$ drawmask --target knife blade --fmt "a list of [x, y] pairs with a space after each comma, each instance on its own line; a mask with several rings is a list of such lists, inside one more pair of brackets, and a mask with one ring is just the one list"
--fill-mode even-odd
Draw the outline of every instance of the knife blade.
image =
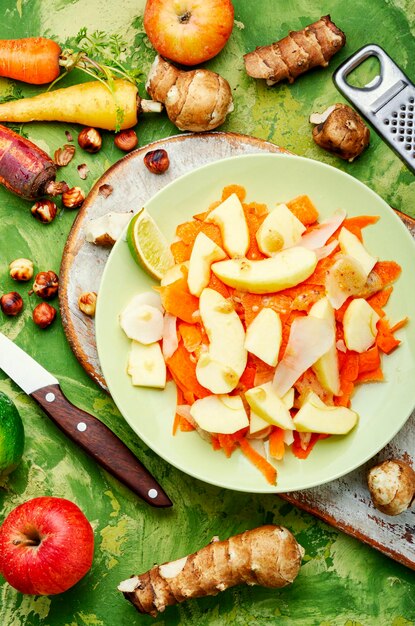
[[31, 396], [58, 427], [105, 469], [126, 485], [141, 498], [152, 506], [159, 507], [171, 507], [172, 502], [154, 478], [122, 441], [100, 420], [73, 405], [64, 395], [59, 385], [59, 381], [35, 360], [2, 333], [0, 333], [0, 368], [27, 394]]

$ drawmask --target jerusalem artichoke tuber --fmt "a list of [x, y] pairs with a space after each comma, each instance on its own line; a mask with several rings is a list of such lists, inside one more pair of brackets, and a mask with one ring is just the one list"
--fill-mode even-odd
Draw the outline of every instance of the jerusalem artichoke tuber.
[[291, 31], [288, 36], [271, 45], [260, 47], [244, 56], [245, 67], [248, 74], [255, 78], [266, 79], [268, 85], [273, 85], [285, 79], [292, 83], [297, 76], [317, 66], [326, 67], [332, 56], [346, 44], [346, 36], [331, 20], [329, 15], [321, 17], [317, 22], [307, 26], [302, 31]]
[[212, 595], [238, 584], [259, 585], [271, 588], [281, 588], [293, 582], [299, 571], [303, 554], [303, 549], [288, 530], [280, 526], [266, 525], [240, 534], [223, 541], [214, 538], [211, 543], [198, 551], [178, 560], [155, 566], [145, 573], [121, 582], [118, 588], [134, 605], [138, 611], [155, 616], [167, 607], [184, 601], [188, 599]]
[[180, 130], [196, 131], [207, 131], [215, 128], [224, 122], [227, 114], [233, 110], [231, 90], [228, 82], [215, 72], [203, 69], [184, 71], [180, 70], [161, 58], [157, 56], [150, 71], [146, 86], [147, 91], [154, 100], [164, 104], [169, 118]]
[[367, 477], [369, 489], [374, 506], [382, 512], [388, 515], [397, 515], [410, 508], [415, 499], [415, 472], [409, 464], [397, 459], [388, 459], [370, 469]]
[[352, 162], [366, 148], [369, 143], [370, 137], [370, 131], [362, 119], [350, 106], [341, 103], [337, 103], [327, 109], [321, 114], [312, 114], [309, 122], [317, 124], [313, 130], [313, 138], [316, 144], [326, 150], [335, 154], [345, 160]]

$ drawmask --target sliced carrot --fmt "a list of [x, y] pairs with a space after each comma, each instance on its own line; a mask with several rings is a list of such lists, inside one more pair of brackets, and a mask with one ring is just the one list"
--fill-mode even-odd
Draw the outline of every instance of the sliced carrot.
[[381, 363], [379, 351], [378, 347], [376, 345], [363, 353], [359, 354], [359, 368], [358, 379], [363, 374], [374, 371], [379, 368]]
[[347, 309], [353, 298], [349, 297], [343, 304], [340, 308], [334, 311], [335, 315], [335, 318], [337, 322], [342, 323], [343, 321], [344, 316]]
[[221, 294], [223, 297], [227, 298], [229, 297], [231, 292], [231, 288], [225, 285], [216, 275], [211, 272], [210, 280], [208, 286], [209, 288], [214, 290]]
[[262, 472], [266, 479], [271, 485], [275, 485], [277, 477], [277, 472], [275, 468], [262, 456], [252, 447], [246, 439], [242, 439], [239, 444], [241, 448], [242, 453]]
[[184, 403], [189, 405], [190, 406], [195, 402], [196, 398], [193, 392], [189, 391], [181, 381], [176, 377], [174, 375], [171, 370], [170, 371], [167, 367], [167, 370], [172, 379], [175, 383], [177, 388], [180, 389], [183, 395]]
[[285, 452], [284, 434], [284, 430], [278, 427], [274, 427], [269, 438], [269, 455], [278, 460], [282, 460], [284, 456]]
[[341, 226], [346, 228], [353, 234], [358, 237], [361, 242], [363, 240], [362, 233], [362, 229], [370, 225], [374, 224], [379, 220], [379, 216], [356, 216], [358, 217], [346, 218]]
[[409, 319], [410, 318], [406, 317], [404, 318], [398, 322], [390, 329], [392, 333], [393, 333], [405, 326], [408, 323]]
[[381, 368], [379, 366], [377, 369], [360, 374], [356, 382], [357, 383], [377, 382], [381, 382], [384, 380], [384, 376]]
[[383, 308], [387, 303], [390, 297], [393, 290], [393, 286], [389, 286], [371, 296], [367, 298], [367, 302], [374, 308], [378, 310]]
[[173, 425], [172, 432], [173, 436], [176, 435], [178, 429], [180, 424], [180, 416], [176, 411]]
[[268, 214], [269, 212], [266, 204], [261, 203], [251, 202], [252, 203], [243, 204], [244, 211], [250, 214], [256, 215], [262, 222]]
[[239, 293], [234, 295], [239, 298], [243, 307], [244, 319], [247, 328], [255, 318], [263, 306], [262, 300], [262, 296], [258, 294], [247, 293]]
[[383, 318], [378, 321], [377, 327], [378, 333], [376, 339], [376, 344], [382, 352], [388, 354], [394, 350], [401, 342], [395, 338], [389, 325], [387, 321]]
[[182, 263], [189, 260], [191, 255], [191, 246], [187, 245], [181, 240], [172, 243], [170, 247], [172, 253], [176, 264]]
[[308, 312], [313, 305], [325, 295], [325, 288], [321, 285], [300, 285], [284, 291], [291, 293], [294, 297], [291, 305], [291, 309], [294, 310], [304, 311]]
[[265, 218], [265, 214], [263, 217], [258, 217], [255, 211], [255, 208], [252, 208], [251, 205], [243, 205], [246, 220], [249, 232], [250, 243], [249, 248], [246, 254], [246, 257], [251, 260], [260, 260], [266, 258], [264, 254], [260, 250], [257, 242], [256, 235], [257, 231]]
[[239, 395], [245, 392], [255, 386], [255, 380], [257, 369], [255, 366], [248, 364], [239, 380], [238, 384], [233, 393], [237, 393]]
[[171, 357], [167, 359], [166, 363], [175, 381], [179, 381], [181, 389], [185, 389], [192, 393], [198, 398], [202, 398], [212, 394], [211, 392], [201, 386], [196, 377], [196, 363], [192, 360], [190, 355], [184, 346], [183, 341], [180, 341], [177, 349]]
[[175, 316], [181, 320], [191, 324], [199, 322], [195, 314], [198, 310], [199, 306], [199, 300], [188, 291], [187, 279], [184, 277], [168, 285], [160, 287], [159, 290], [164, 309], [170, 314]]
[[327, 274], [332, 265], [334, 264], [335, 260], [331, 255], [320, 260], [319, 260], [312, 275], [302, 283], [303, 286], [308, 285], [316, 285], [325, 286]]
[[384, 287], [394, 282], [399, 278], [401, 271], [401, 266], [397, 263], [393, 261], [378, 261], [374, 266], [373, 270], [380, 278]]
[[311, 200], [308, 195], [301, 195], [286, 203], [286, 205], [297, 218], [306, 226], [313, 224], [318, 218], [318, 212], [315, 206]]
[[217, 451], [221, 449], [221, 447], [217, 436], [211, 435], [211, 441], [212, 447], [214, 451]]
[[193, 352], [199, 347], [203, 340], [203, 335], [201, 326], [198, 324], [191, 324], [184, 322], [180, 322], [178, 326], [178, 330], [179, 334], [183, 340], [184, 346], [188, 352]]
[[292, 451], [295, 456], [300, 459], [306, 459], [309, 455], [315, 445], [320, 438], [318, 434], [314, 433], [311, 434], [311, 437], [306, 449], [303, 448], [301, 444], [301, 440], [300, 436], [298, 432], [294, 431], [293, 433], [294, 439], [292, 446]]
[[221, 201], [225, 201], [228, 197], [234, 193], [237, 195], [241, 203], [245, 200], [246, 194], [246, 189], [242, 186], [235, 184], [225, 186], [222, 192], [222, 196]]
[[282, 323], [286, 322], [285, 321], [285, 316], [288, 318], [291, 314], [292, 305], [293, 297], [289, 294], [291, 290], [284, 290], [286, 291], [273, 294], [267, 294], [262, 297], [262, 307], [267, 307], [272, 309], [280, 315]]
[[340, 371], [340, 378], [347, 381], [354, 382], [357, 378], [359, 374], [359, 354], [355, 352], [351, 351], [346, 351], [345, 358], [342, 367]]
[[195, 240], [198, 234], [202, 232], [211, 239], [219, 246], [223, 245], [221, 234], [219, 227], [214, 224], [198, 220], [192, 220], [181, 224], [176, 229], [176, 234], [186, 245], [193, 246]]
[[340, 395], [334, 397], [334, 402], [335, 406], [343, 406], [348, 407], [350, 404], [351, 397], [354, 391], [354, 386], [355, 388], [354, 382], [343, 379], [341, 382], [341, 388]]

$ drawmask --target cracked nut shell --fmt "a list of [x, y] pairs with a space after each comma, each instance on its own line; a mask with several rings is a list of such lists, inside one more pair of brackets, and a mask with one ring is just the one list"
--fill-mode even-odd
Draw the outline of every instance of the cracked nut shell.
[[148, 170], [153, 173], [159, 175], [164, 173], [169, 167], [170, 163], [167, 151], [163, 149], [158, 149], [147, 152], [144, 157], [144, 163]]
[[87, 152], [92, 153], [96, 153], [101, 149], [102, 143], [102, 139], [101, 135], [98, 130], [92, 127], [86, 127], [79, 132], [78, 139], [78, 143], [81, 148]]
[[56, 216], [57, 212], [57, 205], [49, 199], [45, 199], [37, 202], [31, 207], [31, 212], [34, 217], [41, 222], [46, 224], [52, 222]]
[[20, 282], [24, 282], [30, 280], [33, 276], [33, 270], [34, 268], [33, 263], [31, 260], [24, 258], [19, 258], [9, 263], [9, 273], [11, 278], [16, 281]]
[[56, 273], [50, 270], [51, 271], [40, 272], [36, 275], [35, 280], [33, 286], [33, 290], [35, 294], [39, 297], [43, 299], [51, 299], [57, 295], [59, 287], [59, 278]]
[[3, 295], [0, 299], [0, 306], [3, 313], [8, 316], [12, 317], [16, 316], [20, 313], [23, 308], [23, 302], [22, 298], [18, 292], [11, 292]]
[[42, 329], [46, 328], [52, 324], [56, 317], [56, 309], [47, 302], [42, 302], [35, 307], [33, 311], [32, 316], [34, 323]]
[[67, 208], [74, 209], [80, 207], [85, 199], [85, 195], [81, 188], [76, 186], [71, 188], [67, 191], [62, 194], [62, 201], [63, 205]]

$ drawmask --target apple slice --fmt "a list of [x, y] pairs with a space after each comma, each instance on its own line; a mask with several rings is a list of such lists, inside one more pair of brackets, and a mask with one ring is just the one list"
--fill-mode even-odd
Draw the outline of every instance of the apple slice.
[[342, 306], [349, 296], [357, 294], [365, 287], [367, 277], [363, 268], [359, 261], [354, 257], [347, 255], [339, 255], [337, 259], [328, 272], [326, 278], [325, 285], [327, 296], [334, 309], [338, 309]]
[[313, 273], [317, 263], [317, 257], [313, 251], [300, 247], [293, 247], [282, 251], [271, 258], [255, 261], [251, 261], [247, 259], [232, 259], [214, 263], [211, 268], [214, 274], [227, 285], [245, 291], [258, 294], [276, 292], [299, 284]]
[[274, 256], [278, 252], [283, 249], [294, 246], [300, 241], [302, 233], [307, 229], [302, 223], [288, 208], [285, 204], [280, 204], [271, 212], [267, 216], [257, 231], [256, 236], [258, 246], [262, 253], [270, 257]]
[[293, 423], [297, 432], [306, 432], [339, 435], [347, 434], [357, 424], [358, 418], [357, 413], [345, 407], [326, 406], [315, 393], [311, 392], [293, 419]]
[[220, 228], [224, 247], [230, 257], [239, 256], [243, 257], [248, 250], [250, 242], [248, 227], [242, 205], [237, 195], [233, 193], [223, 202], [208, 214], [205, 221], [214, 223]]
[[232, 434], [240, 430], [249, 426], [249, 421], [242, 400], [240, 396], [218, 395], [212, 395], [195, 401], [191, 407], [190, 414], [200, 428], [211, 433], [226, 434]]
[[260, 417], [269, 423], [284, 429], [293, 429], [292, 419], [285, 403], [277, 394], [271, 382], [252, 388], [245, 392], [245, 397], [252, 410]]
[[[200, 315], [210, 343], [207, 351], [200, 356], [196, 368], [196, 376], [200, 384], [215, 393], [227, 393], [236, 387], [240, 377], [245, 369], [247, 360], [247, 352], [244, 346], [245, 336], [243, 325], [230, 300], [226, 299], [216, 291], [206, 287], [201, 293], [199, 304]], [[227, 391], [218, 391], [218, 385]]]
[[130, 351], [127, 368], [127, 372], [132, 378], [132, 385], [139, 386], [159, 388], [165, 388], [166, 382], [166, 366], [159, 343], [154, 343], [146, 345], [133, 340]]
[[365, 299], [361, 298], [353, 299], [347, 308], [343, 319], [344, 339], [348, 349], [361, 353], [365, 352], [374, 344], [377, 333], [377, 323], [380, 319], [378, 315]]
[[[159, 294], [154, 293], [155, 299], [151, 298], [149, 293], [147, 298], [143, 298], [144, 294], [140, 294], [132, 299], [125, 309], [121, 313], [119, 317], [119, 322], [120, 326], [127, 336], [129, 338], [144, 344], [148, 344], [153, 343], [161, 339], [163, 332], [163, 316], [161, 304], [158, 305]], [[157, 307], [142, 302], [146, 300], [157, 302]]]
[[258, 314], [247, 328], [245, 342], [245, 349], [259, 358], [270, 366], [275, 366], [277, 363], [282, 337], [282, 326], [279, 314], [272, 309], [268, 308], [263, 308]]
[[378, 259], [369, 254], [365, 247], [360, 241], [357, 236], [350, 232], [347, 228], [343, 227], [340, 232], [338, 239], [341, 249], [344, 254], [354, 258], [360, 263], [367, 277], [377, 262]]
[[190, 293], [199, 297], [203, 289], [209, 284], [211, 271], [211, 263], [222, 260], [226, 258], [226, 253], [214, 242], [208, 237], [204, 233], [200, 232], [195, 239], [190, 258], [188, 274], [188, 285]]
[[338, 396], [340, 392], [340, 382], [336, 341], [336, 322], [333, 308], [328, 299], [325, 297], [315, 303], [311, 308], [309, 314], [310, 316], [325, 320], [329, 323], [332, 335], [332, 342], [329, 350], [314, 363], [312, 367], [321, 385], [328, 391]]
[[250, 421], [249, 430], [249, 435], [253, 435], [265, 429], [270, 427], [269, 423], [252, 410], [251, 409], [250, 414], [249, 423]]
[[160, 284], [162, 286], [166, 286], [178, 280], [184, 278], [182, 277], [188, 273], [189, 261], [184, 261], [186, 262], [179, 263], [168, 269], [161, 279]]
[[329, 350], [332, 343], [332, 330], [329, 321], [310, 316], [305, 317], [299, 317], [294, 320], [291, 326], [290, 333], [286, 349], [282, 359], [278, 364], [275, 371], [273, 382], [274, 388], [277, 394], [281, 397], [291, 388], [301, 375]]

